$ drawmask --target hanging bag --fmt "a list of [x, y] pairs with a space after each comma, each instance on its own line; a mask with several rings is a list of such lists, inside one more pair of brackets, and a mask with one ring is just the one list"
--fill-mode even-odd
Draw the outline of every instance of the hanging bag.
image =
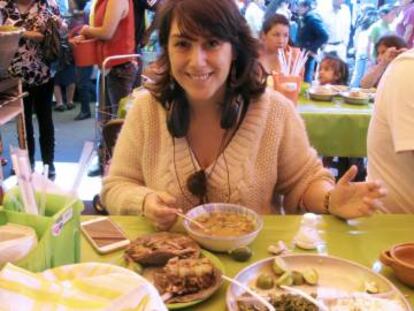
[[44, 35], [44, 39], [42, 43], [43, 55], [45, 61], [50, 64], [58, 60], [61, 52], [61, 39], [57, 22], [53, 18], [49, 18], [46, 23], [46, 31]]

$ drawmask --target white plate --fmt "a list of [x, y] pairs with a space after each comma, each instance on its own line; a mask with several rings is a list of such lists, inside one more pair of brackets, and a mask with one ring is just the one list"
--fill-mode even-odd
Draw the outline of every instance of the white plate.
[[[364, 290], [364, 282], [375, 282], [379, 290], [379, 294], [374, 296], [379, 297], [398, 300], [407, 311], [412, 311], [411, 307], [400, 291], [388, 280], [384, 277], [357, 263], [336, 257], [311, 254], [292, 254], [282, 256], [290, 269], [300, 271], [306, 268], [313, 268], [318, 272], [319, 276], [318, 286], [311, 286], [307, 285], [295, 286], [309, 293], [313, 293], [332, 290], [334, 291], [351, 293], [356, 291], [360, 292]], [[271, 272], [271, 267], [274, 256], [252, 264], [244, 269], [236, 275], [235, 279], [240, 282], [250, 287], [254, 286], [256, 280], [259, 274], [263, 272]], [[228, 310], [233, 311], [237, 311], [237, 298], [242, 295], [245, 291], [232, 283], [228, 288], [226, 296], [226, 301]], [[273, 290], [282, 292], [282, 290], [273, 288]]]
[[341, 92], [340, 95], [345, 98], [344, 99], [346, 103], [356, 105], [367, 105], [369, 102], [370, 98], [369, 94], [361, 91], [364, 94], [366, 94], [366, 97], [360, 97], [350, 96], [350, 92], [346, 91], [347, 92]]

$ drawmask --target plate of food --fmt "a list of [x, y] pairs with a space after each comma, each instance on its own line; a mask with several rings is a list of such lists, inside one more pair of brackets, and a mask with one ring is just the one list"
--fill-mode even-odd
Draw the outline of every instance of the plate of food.
[[318, 86], [313, 86], [307, 90], [311, 99], [319, 101], [331, 101], [334, 96], [338, 95], [339, 91], [330, 85], [322, 85]]
[[346, 103], [356, 105], [364, 105], [368, 104], [370, 100], [370, 96], [369, 93], [361, 90], [351, 90], [349, 91], [341, 92], [341, 95], [344, 99]]
[[[235, 276], [235, 280], [246, 286], [266, 299], [278, 310], [283, 310], [286, 306], [294, 304], [297, 310], [315, 311], [320, 309], [303, 296], [312, 296], [321, 305], [326, 306], [325, 310], [336, 311], [345, 310], [412, 311], [411, 307], [401, 292], [386, 278], [357, 263], [336, 257], [313, 254], [289, 254], [276, 257], [271, 257], [257, 262], [247, 267]], [[231, 311], [263, 311], [267, 310], [242, 287], [232, 284], [227, 289], [226, 300], [227, 308]], [[357, 308], [362, 306], [371, 308]], [[297, 292], [303, 293], [298, 296]]]
[[128, 246], [125, 252], [125, 261], [135, 263], [135, 270], [140, 273], [155, 286], [169, 309], [177, 309], [189, 307], [205, 300], [215, 293], [220, 287], [222, 283], [222, 275], [224, 272], [224, 267], [220, 260], [215, 256], [207, 251], [200, 249], [199, 245], [189, 237], [181, 234], [165, 232], [160, 232], [139, 237]]

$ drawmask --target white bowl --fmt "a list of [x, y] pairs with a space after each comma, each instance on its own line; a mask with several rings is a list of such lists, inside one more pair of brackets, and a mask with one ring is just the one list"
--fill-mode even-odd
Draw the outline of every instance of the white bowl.
[[263, 221], [262, 217], [252, 210], [242, 206], [234, 204], [218, 203], [211, 203], [209, 204], [201, 205], [194, 208], [187, 212], [186, 216], [193, 219], [202, 215], [217, 211], [234, 213], [246, 216], [253, 220], [255, 224], [255, 229], [254, 231], [244, 235], [232, 237], [222, 237], [204, 234], [198, 231], [194, 231], [190, 226], [190, 221], [184, 218], [184, 227], [188, 234], [203, 247], [210, 250], [220, 252], [226, 252], [235, 248], [246, 246], [250, 244], [256, 237], [263, 227]]

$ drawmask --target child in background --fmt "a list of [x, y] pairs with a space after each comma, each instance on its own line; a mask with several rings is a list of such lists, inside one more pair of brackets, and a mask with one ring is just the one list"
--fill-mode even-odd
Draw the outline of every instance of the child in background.
[[283, 50], [287, 61], [290, 53], [291, 67], [296, 57], [300, 52], [300, 48], [294, 48], [289, 45], [290, 41], [289, 37], [290, 29], [290, 21], [283, 15], [279, 14], [275, 14], [264, 21], [260, 38], [261, 39], [262, 47], [259, 59], [266, 72], [270, 75], [274, 72], [281, 72], [281, 66], [279, 62], [279, 50]]
[[[346, 63], [333, 53], [328, 53], [322, 60], [319, 66], [318, 75], [318, 80], [320, 85], [325, 85], [329, 84], [336, 85], [347, 85], [349, 76], [349, 71], [348, 66]], [[325, 167], [334, 167], [338, 170], [337, 179], [338, 179], [344, 174], [351, 165], [357, 165], [358, 169], [358, 176], [354, 179], [360, 181], [365, 180], [366, 170], [363, 158], [356, 158], [338, 157], [336, 164], [333, 157], [323, 157], [322, 161]]]
[[376, 64], [369, 69], [362, 78], [360, 83], [362, 88], [368, 88], [377, 87], [378, 84], [383, 74], [391, 61], [397, 57], [398, 55], [407, 50], [407, 44], [404, 39], [398, 36], [394, 35], [388, 35], [380, 38], [375, 45]]
[[348, 65], [337, 56], [333, 53], [329, 53], [323, 58], [319, 66], [318, 75], [318, 80], [320, 85], [332, 84], [335, 85], [347, 85], [349, 76], [349, 72]]

